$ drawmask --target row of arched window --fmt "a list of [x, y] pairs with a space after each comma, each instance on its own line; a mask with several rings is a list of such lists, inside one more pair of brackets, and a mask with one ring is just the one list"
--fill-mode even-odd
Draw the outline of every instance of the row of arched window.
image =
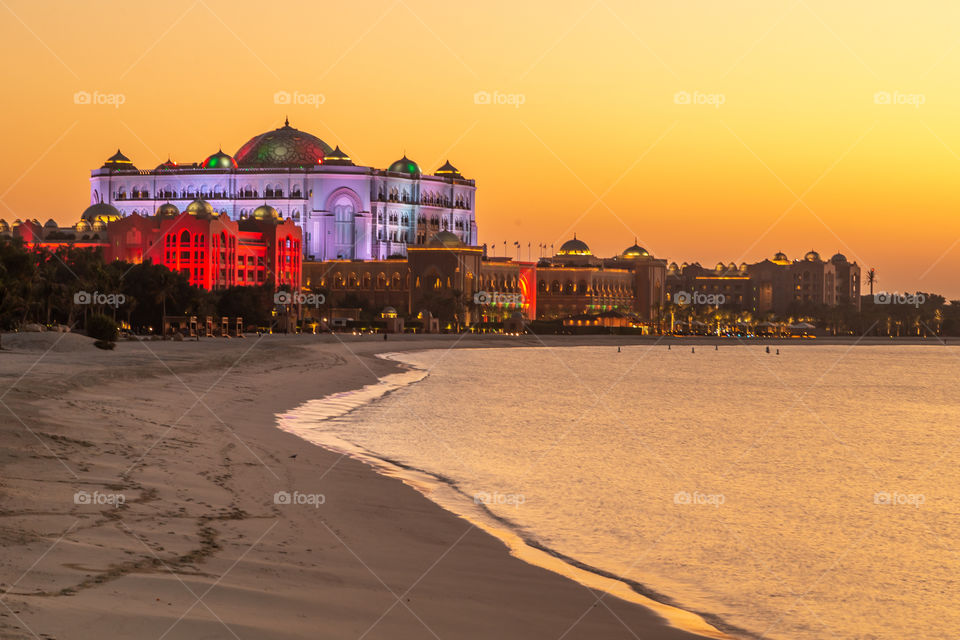
[[596, 282], [589, 285], [584, 279], [576, 282], [569, 280], [562, 283], [554, 279], [548, 286], [547, 281], [540, 279], [537, 288], [539, 293], [561, 295], [583, 295], [605, 297], [622, 297], [634, 295], [633, 288], [623, 283]]

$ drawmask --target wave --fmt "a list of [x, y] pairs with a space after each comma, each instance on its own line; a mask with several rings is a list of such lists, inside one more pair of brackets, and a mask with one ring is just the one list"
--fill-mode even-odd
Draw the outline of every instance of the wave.
[[756, 635], [728, 624], [718, 617], [708, 613], [694, 612], [679, 608], [670, 598], [638, 582], [586, 564], [547, 547], [532, 537], [523, 535], [511, 521], [494, 513], [484, 504], [462, 490], [453, 478], [412, 466], [343, 439], [321, 425], [326, 422], [343, 419], [351, 413], [428, 377], [429, 371], [402, 359], [400, 353], [381, 353], [378, 357], [396, 362], [404, 370], [380, 378], [377, 383], [306, 402], [285, 413], [275, 415], [280, 429], [318, 446], [363, 462], [383, 475], [401, 480], [441, 507], [500, 540], [506, 545], [512, 555], [527, 563], [552, 571], [588, 587], [645, 607], [658, 614], [674, 627], [709, 638], [731, 640], [733, 633], [740, 637], [756, 637]]

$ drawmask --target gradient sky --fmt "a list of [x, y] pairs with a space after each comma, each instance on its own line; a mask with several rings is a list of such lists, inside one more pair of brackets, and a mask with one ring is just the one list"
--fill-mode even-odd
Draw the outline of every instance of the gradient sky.
[[[613, 255], [637, 240], [659, 258], [703, 263], [756, 261], [783, 249], [792, 259], [815, 247], [826, 259], [838, 250], [879, 274], [879, 291], [933, 291], [960, 298], [960, 225], [956, 174], [960, 173], [960, 91], [956, 88], [960, 58], [960, 5], [954, 2], [694, 1], [495, 1], [475, 4], [405, 0], [281, 3], [172, 0], [160, 3], [0, 1], [4, 118], [0, 119], [0, 217], [74, 222], [89, 201], [89, 172], [120, 147], [140, 168], [152, 168], [170, 155], [177, 162], [199, 161], [222, 146], [231, 155], [251, 136], [281, 125], [288, 114], [292, 125], [339, 145], [359, 163], [385, 167], [405, 152], [430, 173], [448, 158], [478, 185], [477, 208], [481, 242], [517, 241], [558, 245], [575, 232], [599, 255]], [[122, 106], [74, 104], [76, 91], [123, 94]], [[277, 90], [324, 97], [321, 105], [275, 105]], [[523, 105], [475, 103], [478, 90], [522, 97]]]

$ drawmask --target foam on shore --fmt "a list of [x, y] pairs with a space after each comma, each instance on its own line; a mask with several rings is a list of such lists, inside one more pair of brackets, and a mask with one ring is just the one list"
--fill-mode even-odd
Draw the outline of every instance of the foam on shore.
[[[509, 527], [508, 523], [497, 517], [484, 505], [478, 503], [458, 488], [454, 480], [386, 458], [339, 437], [323, 427], [323, 422], [339, 419], [356, 410], [389, 394], [425, 379], [430, 372], [403, 360], [400, 353], [383, 353], [376, 356], [398, 362], [404, 367], [404, 371], [379, 378], [379, 383], [367, 385], [359, 389], [334, 394], [304, 403], [287, 412], [277, 415], [277, 427], [311, 443], [364, 462], [383, 475], [399, 479], [442, 507], [502, 541], [514, 556], [528, 563], [554, 572], [595, 590], [601, 591], [652, 610], [674, 627], [709, 638], [732, 640], [731, 636], [716, 627], [729, 628], [717, 619], [712, 626], [703, 616], [668, 604], [669, 598], [637, 583], [575, 561], [523, 537]], [[733, 632], [743, 631], [730, 628]]]

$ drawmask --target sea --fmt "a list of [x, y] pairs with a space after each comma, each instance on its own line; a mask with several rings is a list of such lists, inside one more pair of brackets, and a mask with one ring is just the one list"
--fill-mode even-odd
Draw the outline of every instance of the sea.
[[770, 349], [758, 344], [659, 345], [442, 349], [384, 355], [403, 364], [403, 370], [355, 391], [310, 401], [278, 417], [279, 426], [317, 444], [365, 460], [381, 472], [401, 478], [444, 507], [503, 540], [513, 554], [615, 595], [652, 607], [677, 626], [737, 638], [914, 640], [960, 638], [960, 348], [941, 345], [839, 345], [785, 344]]

